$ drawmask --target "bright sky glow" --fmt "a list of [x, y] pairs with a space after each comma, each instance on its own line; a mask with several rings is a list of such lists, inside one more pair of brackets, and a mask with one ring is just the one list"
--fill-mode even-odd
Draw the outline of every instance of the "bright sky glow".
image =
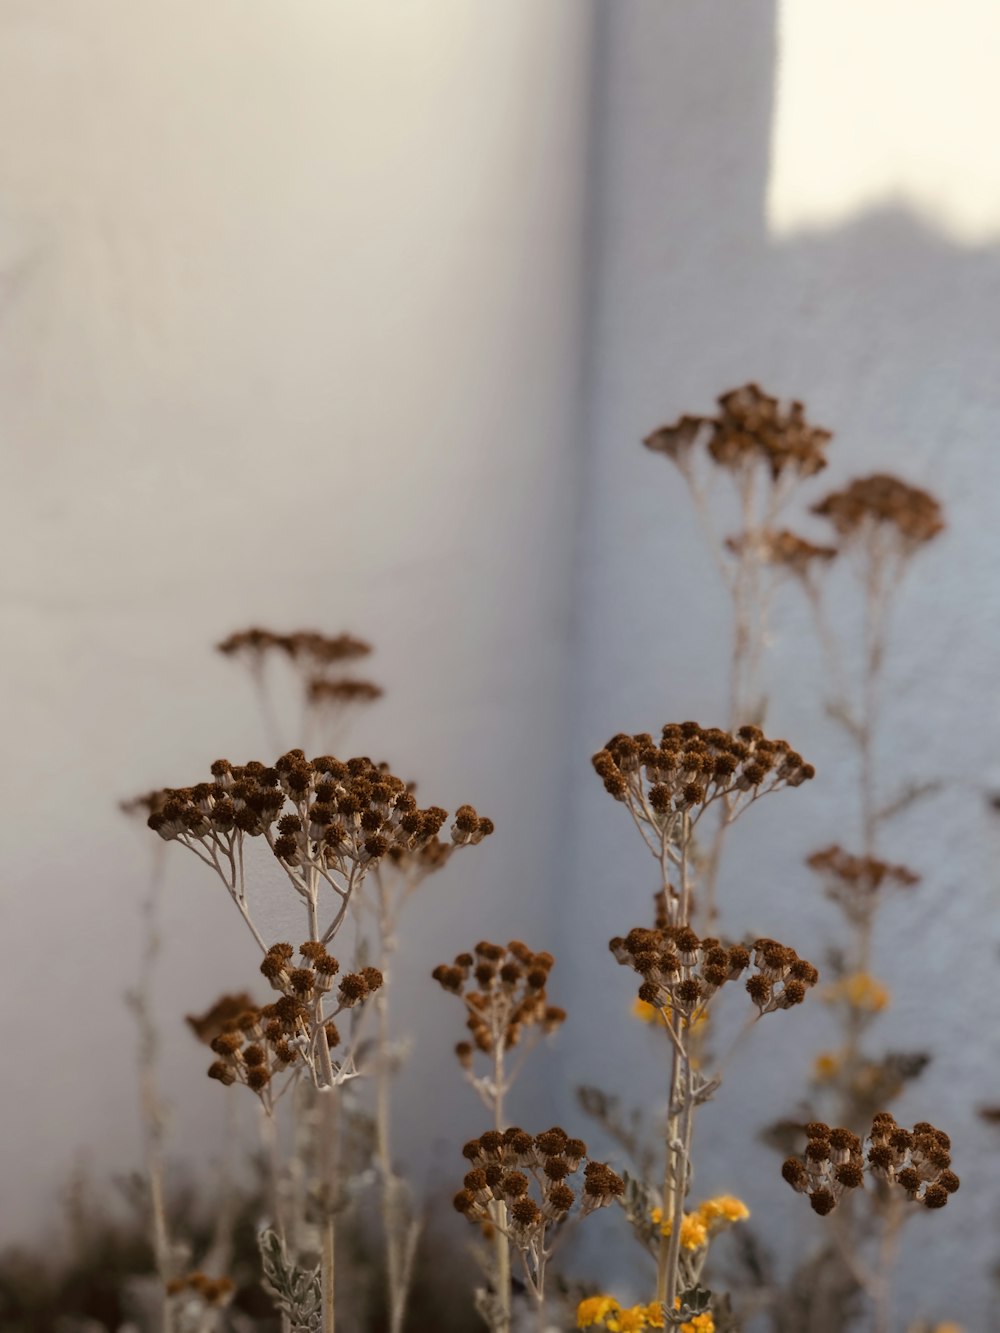
[[958, 241], [977, 244], [1000, 233], [1000, 0], [779, 0], [779, 68], [768, 204], [769, 223], [776, 233], [834, 225], [862, 212], [889, 204], [908, 206]]

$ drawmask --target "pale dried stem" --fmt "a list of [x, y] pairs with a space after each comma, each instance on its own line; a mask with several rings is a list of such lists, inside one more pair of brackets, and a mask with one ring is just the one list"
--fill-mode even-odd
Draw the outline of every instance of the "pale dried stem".
[[873, 1333], [891, 1333], [892, 1291], [892, 1275], [898, 1255], [901, 1231], [906, 1218], [906, 1201], [897, 1196], [899, 1192], [895, 1190], [886, 1205], [884, 1225], [879, 1247], [877, 1264], [874, 1276], [874, 1290], [873, 1294], [874, 1312]]
[[138, 1053], [140, 1109], [144, 1132], [152, 1247], [155, 1266], [162, 1290], [161, 1319], [162, 1333], [172, 1333], [174, 1323], [172, 1306], [166, 1291], [166, 1283], [172, 1276], [172, 1249], [165, 1200], [164, 1124], [165, 1112], [159, 1088], [157, 1062], [159, 1042], [153, 1015], [153, 981], [162, 946], [159, 925], [159, 910], [166, 865], [165, 846], [161, 844], [155, 848], [148, 889], [142, 908], [144, 935], [140, 979], [131, 997], [139, 1036]]
[[[323, 1301], [324, 1333], [335, 1333], [335, 1226], [336, 1196], [339, 1179], [339, 1120], [340, 1102], [328, 1042], [326, 1038], [322, 995], [316, 999], [316, 1022], [320, 1063], [325, 1087], [319, 1098], [321, 1178], [321, 1266]], [[318, 907], [318, 874], [314, 867], [310, 867], [307, 882], [310, 930], [310, 938], [316, 942], [319, 938]]]
[[[394, 899], [380, 869], [376, 869], [378, 927], [380, 952], [378, 965], [384, 979], [375, 1001], [377, 1018], [376, 1105], [376, 1153], [381, 1185], [381, 1209], [386, 1248], [386, 1294], [390, 1333], [402, 1333], [419, 1229], [407, 1216], [404, 1205], [404, 1185], [395, 1171], [392, 1149], [391, 1092], [392, 1072], [390, 1014], [391, 959], [395, 949], [396, 916], [400, 898]], [[411, 886], [405, 885], [403, 896]]]
[[322, 1221], [321, 1228], [321, 1266], [323, 1301], [324, 1333], [335, 1333], [335, 1298], [336, 1244], [335, 1223], [336, 1201], [335, 1195], [339, 1161], [339, 1096], [331, 1086], [320, 1096], [319, 1103], [321, 1146], [321, 1175], [323, 1183], [321, 1194]]
[[[510, 1244], [506, 1234], [507, 1209], [504, 1201], [498, 1200], [491, 1205], [495, 1223], [494, 1247], [496, 1290], [500, 1306], [500, 1314], [495, 1333], [510, 1333], [511, 1323], [511, 1291]], [[501, 1133], [504, 1129], [505, 1061], [505, 1033], [495, 1017], [493, 1023], [493, 1114], [494, 1128]]]
[[271, 751], [276, 755], [282, 753], [281, 730], [267, 682], [263, 658], [259, 653], [249, 658], [248, 667], [257, 697], [267, 743]]
[[[689, 1178], [693, 1132], [694, 1088], [691, 1054], [684, 1036], [690, 1030], [674, 1005], [665, 1024], [672, 1046], [665, 1148], [662, 1219], [671, 1221], [670, 1236], [661, 1233], [657, 1255], [656, 1299], [672, 1312], [677, 1294], [680, 1237]], [[676, 907], [676, 922], [687, 923], [690, 913], [689, 852], [691, 837], [691, 819], [686, 811], [682, 818], [681, 836], [679, 840], [679, 883]], [[669, 898], [669, 885], [665, 879], [664, 886]]]
[[[863, 856], [874, 859], [878, 852], [878, 831], [885, 814], [880, 811], [875, 753], [891, 600], [903, 571], [902, 560], [893, 568], [891, 550], [885, 546], [883, 534], [874, 526], [862, 551], [864, 600], [861, 676], [858, 704], [854, 714], [854, 726], [847, 729], [856, 742], [859, 765], [859, 810]], [[893, 1195], [883, 1207], [883, 1231], [874, 1272], [861, 1260], [859, 1232], [849, 1224], [850, 1210], [844, 1209], [843, 1224], [835, 1229], [841, 1255], [850, 1272], [872, 1301], [874, 1309], [873, 1333], [888, 1333], [891, 1326], [891, 1283], [905, 1211]], [[872, 965], [874, 915], [876, 902], [853, 914], [852, 971], [867, 975]], [[850, 1074], [861, 1058], [861, 1044], [866, 1018], [859, 1005], [847, 1005], [845, 1016], [844, 1067]], [[854, 1101], [849, 1088], [843, 1090], [843, 1121], [848, 1124], [854, 1116]]]
[[689, 1054], [685, 1051], [685, 1058], [680, 1063], [679, 1075], [681, 1082], [679, 1093], [681, 1104], [678, 1120], [677, 1136], [672, 1145], [675, 1179], [673, 1199], [672, 1223], [667, 1260], [667, 1284], [665, 1301], [667, 1309], [672, 1311], [677, 1297], [679, 1254], [685, 1202], [689, 1184], [693, 1133], [694, 1105], [693, 1071]]

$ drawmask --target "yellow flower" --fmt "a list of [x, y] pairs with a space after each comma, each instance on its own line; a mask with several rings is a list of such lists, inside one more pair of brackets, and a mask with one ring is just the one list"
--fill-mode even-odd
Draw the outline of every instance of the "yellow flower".
[[[680, 1241], [681, 1247], [692, 1252], [708, 1244], [708, 1229], [704, 1220], [697, 1214], [685, 1214], [682, 1221]], [[668, 1236], [672, 1233], [672, 1219], [662, 1220], [662, 1213], [660, 1209], [654, 1209], [651, 1215], [652, 1221], [660, 1226], [661, 1235]]]
[[698, 1215], [707, 1226], [731, 1224], [745, 1220], [749, 1217], [749, 1210], [743, 1202], [733, 1196], [723, 1195], [704, 1201], [697, 1210]]
[[[684, 1322], [680, 1327], [679, 1333], [715, 1333], [715, 1325], [713, 1316], [709, 1311], [695, 1315], [690, 1321]], [[675, 1301], [675, 1308], [680, 1308], [680, 1300], [678, 1297]]]
[[708, 1244], [708, 1230], [703, 1220], [698, 1215], [685, 1215], [682, 1224], [680, 1242], [683, 1249], [694, 1251]]
[[619, 1303], [610, 1297], [603, 1294], [583, 1299], [578, 1306], [576, 1316], [578, 1328], [586, 1328], [603, 1324], [608, 1315], [617, 1312], [620, 1308]]
[[867, 973], [859, 972], [844, 977], [827, 988], [824, 997], [828, 1003], [835, 1003], [842, 1000], [854, 1009], [871, 1013], [882, 1012], [890, 1003], [890, 993], [881, 983]]
[[636, 1333], [649, 1327], [646, 1315], [646, 1307], [637, 1305], [620, 1311], [607, 1320], [606, 1327], [611, 1333]]
[[[645, 1023], [663, 1022], [669, 1022], [671, 1018], [671, 1008], [668, 1004], [661, 1009], [637, 997], [632, 1005], [632, 1015]], [[707, 1009], [702, 1009], [695, 1017], [692, 1027], [697, 1032], [708, 1020]], [[685, 1020], [685, 1026], [689, 1025], [688, 1020]]]
[[813, 1063], [813, 1077], [818, 1081], [827, 1081], [835, 1077], [842, 1065], [842, 1057], [838, 1052], [820, 1052]]
[[[664, 1329], [665, 1323], [662, 1306], [659, 1302], [622, 1308], [613, 1297], [599, 1295], [581, 1300], [577, 1310], [577, 1328], [599, 1326], [607, 1329], [609, 1333], [636, 1333], [648, 1329]], [[703, 1333], [703, 1325], [691, 1325], [692, 1333]]]
[[715, 1327], [714, 1319], [711, 1313], [706, 1312], [695, 1315], [693, 1319], [684, 1323], [680, 1327], [680, 1333], [715, 1333]]
[[[707, 1223], [699, 1212], [692, 1214], [684, 1214], [681, 1230], [681, 1246], [691, 1252], [707, 1245], [709, 1237]], [[672, 1231], [672, 1219], [663, 1220], [663, 1214], [661, 1208], [654, 1208], [650, 1215], [653, 1224], [659, 1227], [662, 1235], [669, 1236]]]

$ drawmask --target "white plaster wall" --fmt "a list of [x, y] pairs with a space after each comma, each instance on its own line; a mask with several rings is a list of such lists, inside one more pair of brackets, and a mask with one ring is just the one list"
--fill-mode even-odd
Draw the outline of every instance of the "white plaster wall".
[[[422, 1054], [400, 1091], [405, 1124], [476, 1130], [479, 1112], [452, 1065], [460, 1017], [425, 972], [483, 935], [520, 933], [549, 944], [541, 886], [552, 877], [555, 852], [543, 812], [550, 759], [563, 748], [565, 647], [589, 56], [587, 7], [576, 4], [272, 0], [3, 1], [0, 8], [0, 420], [3, 442], [4, 842], [2, 1011], [18, 1016], [4, 1046], [0, 1241], [23, 1237], [52, 1215], [57, 1191], [78, 1154], [98, 1179], [136, 1164], [138, 1143], [132, 1026], [121, 1001], [138, 968], [138, 900], [148, 872], [147, 835], [129, 829], [114, 808], [119, 796], [195, 777], [216, 755], [250, 756], [263, 748], [248, 682], [209, 649], [221, 634], [247, 623], [351, 629], [379, 645], [372, 669], [388, 696], [352, 733], [357, 750], [387, 757], [435, 803], [475, 802], [504, 833], [443, 876], [409, 920], [402, 998]], [[176, 1150], [203, 1162], [218, 1146], [222, 1105], [179, 1018], [256, 975], [255, 948], [207, 871], [182, 853], [171, 858], [160, 1000]]]

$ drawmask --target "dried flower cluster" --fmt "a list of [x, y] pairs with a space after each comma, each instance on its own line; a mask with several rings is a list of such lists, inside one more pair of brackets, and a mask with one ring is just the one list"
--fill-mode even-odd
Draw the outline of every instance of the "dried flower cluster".
[[352, 678], [343, 678], [332, 680], [321, 678], [313, 678], [308, 683], [307, 688], [309, 701], [316, 706], [348, 704], [362, 702], [373, 702], [383, 696], [383, 689], [370, 681]]
[[737, 557], [751, 553], [759, 563], [785, 569], [804, 580], [816, 565], [824, 565], [837, 556], [837, 548], [814, 543], [786, 529], [782, 530], [765, 529], [754, 533], [745, 532], [725, 539], [725, 548]]
[[[275, 1076], [298, 1064], [309, 1069], [316, 1086], [321, 1086], [324, 1070], [317, 1044], [324, 1042], [327, 1052], [341, 1045], [341, 1035], [333, 1019], [344, 1010], [355, 1007], [380, 988], [384, 981], [378, 969], [368, 968], [343, 976], [338, 983], [338, 1006], [329, 1016], [323, 1012], [322, 999], [331, 989], [340, 964], [322, 946], [308, 940], [300, 950], [301, 959], [312, 966], [292, 966], [294, 952], [289, 944], [275, 944], [266, 954], [260, 969], [282, 997], [262, 1007], [249, 1004], [237, 1013], [221, 1017], [217, 1003], [209, 1019], [189, 1020], [206, 1031], [210, 1021], [220, 1028], [207, 1042], [219, 1058], [209, 1068], [208, 1075], [228, 1086], [239, 1081], [261, 1096], [268, 1108], [273, 1104], [271, 1085]], [[352, 1071], [349, 1057], [332, 1067], [336, 1083]]]
[[254, 1007], [254, 1002], [247, 992], [222, 994], [202, 1015], [188, 1015], [185, 1020], [197, 1039], [204, 1044], [210, 1044], [214, 1037], [225, 1030], [244, 1013]]
[[[650, 852], [659, 860], [663, 877], [661, 911], [672, 924], [687, 924], [692, 909], [687, 858], [694, 828], [707, 809], [719, 802], [720, 828], [729, 824], [753, 801], [784, 786], [797, 787], [814, 776], [815, 770], [784, 740], [769, 740], [757, 726], [743, 725], [735, 734], [690, 722], [664, 725], [658, 745], [648, 733], [615, 735], [591, 760], [608, 793], [625, 805]], [[678, 870], [676, 882], [670, 882], [670, 866]]]
[[648, 733], [615, 735], [593, 758], [592, 763], [610, 795], [627, 805], [635, 820], [659, 831], [675, 827], [677, 813], [689, 811], [693, 823], [712, 802], [725, 797], [752, 799], [783, 786], [797, 786], [814, 776], [815, 770], [784, 740], [769, 740], [757, 726], [741, 726], [734, 735], [718, 728], [704, 728], [692, 721], [664, 726], [658, 745]]
[[863, 1186], [865, 1171], [874, 1179], [903, 1190], [908, 1200], [933, 1210], [946, 1206], [949, 1196], [958, 1190], [961, 1181], [951, 1169], [950, 1137], [927, 1122], [918, 1122], [911, 1131], [900, 1127], [889, 1112], [876, 1113], [867, 1141], [867, 1154], [861, 1139], [849, 1129], [813, 1122], [806, 1126], [807, 1143], [803, 1159], [792, 1157], [784, 1162], [781, 1175], [792, 1188], [809, 1196], [811, 1207], [822, 1216], [834, 1210], [845, 1191]]
[[817, 983], [818, 970], [788, 947], [770, 939], [758, 939], [750, 949], [741, 945], [726, 947], [715, 936], [702, 939], [688, 926], [668, 926], [656, 929], [635, 928], [625, 937], [612, 938], [609, 947], [620, 964], [631, 966], [643, 979], [638, 991], [639, 999], [655, 1008], [676, 1013], [689, 1025], [701, 1015], [713, 995], [727, 982], [736, 980], [752, 965], [757, 970], [746, 980], [746, 989], [761, 1014], [791, 1007], [804, 1001], [807, 990]]
[[332, 636], [316, 631], [302, 630], [282, 635], [260, 627], [251, 627], [231, 634], [217, 645], [217, 651], [226, 656], [258, 661], [272, 651], [277, 651], [297, 663], [305, 663], [312, 669], [326, 668], [369, 655], [372, 650], [370, 644], [347, 633]]
[[[471, 1221], [495, 1226], [494, 1202], [505, 1204], [508, 1236], [517, 1249], [526, 1250], [535, 1242], [544, 1243], [545, 1229], [564, 1222], [578, 1200], [581, 1217], [613, 1202], [624, 1194], [624, 1181], [604, 1163], [588, 1159], [586, 1143], [568, 1136], [562, 1128], [556, 1126], [534, 1137], [516, 1126], [503, 1131], [491, 1130], [465, 1144], [462, 1153], [472, 1165], [454, 1199], [454, 1207]], [[583, 1167], [582, 1184], [570, 1184]]]
[[554, 959], [550, 953], [532, 951], [520, 941], [512, 941], [506, 947], [480, 940], [472, 953], [460, 953], [451, 965], [441, 964], [431, 974], [444, 990], [462, 997], [468, 1010], [467, 1025], [473, 1040], [460, 1042], [456, 1047], [456, 1054], [464, 1068], [471, 1069], [474, 1048], [492, 1057], [498, 1047], [509, 1049], [517, 1045], [525, 1028], [537, 1028], [546, 1034], [553, 1032], [566, 1020], [565, 1010], [547, 1003], [546, 988]]
[[[300, 960], [298, 966], [293, 965], [295, 951], [291, 945], [283, 942], [272, 945], [268, 950], [259, 968], [273, 988], [284, 996], [308, 1005], [313, 1005], [329, 992], [340, 969], [337, 959], [330, 955], [324, 945], [316, 941], [310, 940], [303, 943], [299, 948]], [[360, 972], [344, 975], [338, 984], [340, 1009], [353, 1007], [381, 987], [384, 978], [377, 968], [367, 967]]]
[[[211, 765], [213, 781], [182, 788], [167, 788], [158, 793], [147, 823], [163, 838], [184, 844], [220, 874], [244, 914], [243, 837], [262, 837], [282, 865], [293, 887], [315, 912], [319, 881], [325, 882], [341, 900], [341, 906], [322, 938], [330, 939], [343, 918], [352, 889], [363, 873], [385, 857], [401, 857], [425, 850], [435, 842], [448, 814], [437, 806], [421, 809], [403, 781], [363, 756], [343, 762], [329, 755], [307, 760], [301, 749], [292, 749], [268, 767], [257, 761], [237, 766], [222, 758]], [[471, 806], [461, 806], [450, 831], [453, 845], [474, 845], [493, 830], [491, 821], [479, 817]]]
[[335, 744], [337, 725], [354, 706], [373, 702], [382, 696], [383, 689], [372, 681], [343, 674], [347, 664], [369, 655], [372, 650], [368, 643], [347, 633], [331, 636], [312, 630], [301, 630], [283, 635], [257, 626], [232, 634], [216, 646], [219, 652], [246, 665], [259, 693], [264, 720], [275, 746], [280, 743], [276, 716], [266, 683], [266, 665], [269, 658], [276, 657], [288, 663], [299, 677], [303, 691], [304, 709], [302, 739], [311, 734], [311, 725], [317, 721], [323, 722], [324, 745]]
[[911, 888], [920, 882], [919, 875], [902, 865], [888, 863], [875, 857], [852, 855], [838, 845], [832, 845], [810, 855], [806, 864], [826, 880], [826, 895], [839, 905], [850, 920], [861, 924], [872, 914], [881, 890], [891, 888]]
[[721, 395], [717, 400], [720, 410], [715, 417], [683, 414], [674, 425], [660, 427], [643, 441], [648, 449], [665, 454], [683, 470], [696, 446], [703, 445], [712, 461], [721, 467], [734, 472], [748, 470], [759, 464], [765, 465], [772, 477], [778, 478], [787, 473], [804, 478], [814, 475], [826, 466], [825, 448], [832, 436], [828, 430], [812, 426], [806, 421], [802, 402], [792, 401], [785, 407], [753, 382]]
[[[902, 1185], [912, 1200], [941, 1207], [957, 1180], [946, 1173], [947, 1147], [926, 1124], [905, 1132], [881, 1112], [866, 1143], [854, 1135], [928, 1062], [924, 1053], [891, 1052], [875, 1060], [863, 1051], [862, 1038], [873, 1017], [889, 1004], [889, 993], [871, 973], [875, 912], [891, 890], [911, 888], [919, 879], [909, 868], [878, 859], [880, 826], [938, 785], [914, 781], [888, 797], [880, 790], [876, 730], [891, 600], [913, 554], [943, 530], [941, 506], [931, 494], [883, 473], [853, 481], [812, 506], [812, 513], [830, 521], [836, 540], [822, 546], [787, 529], [781, 512], [799, 483], [823, 470], [830, 433], [807, 425], [801, 403], [786, 408], [752, 384], [721, 396], [716, 416], [687, 415], [647, 437], [645, 447], [672, 459], [686, 483], [734, 605], [729, 719], [762, 721], [768, 691], [760, 679], [774, 594], [791, 573], [811, 604], [833, 687], [828, 713], [843, 726], [857, 749], [862, 856], [831, 846], [808, 859], [851, 926], [850, 948], [830, 953], [836, 979], [822, 997], [837, 1005], [843, 1044], [817, 1061], [817, 1085], [831, 1105], [826, 1117], [853, 1128], [832, 1131], [816, 1120], [805, 1163], [791, 1160], [786, 1177], [810, 1194], [818, 1212], [829, 1212], [843, 1190], [861, 1185], [864, 1172]], [[654, 767], [643, 776], [635, 742], [656, 762], [647, 737], [617, 738], [594, 762], [609, 791], [628, 808], [650, 851], [661, 860], [663, 887], [657, 895], [657, 931], [686, 932], [695, 913], [701, 932], [715, 934], [716, 886], [726, 828], [741, 803], [728, 792], [717, 803], [712, 771], [685, 774], [652, 800], [658, 777]], [[661, 940], [631, 933], [632, 950], [613, 940], [617, 956], [644, 977], [638, 1002], [671, 1036], [673, 1062], [664, 1199], [672, 1198], [671, 1249], [660, 1247], [657, 1295], [665, 1314], [676, 1291], [673, 1273], [697, 1233], [696, 1222], [678, 1207], [690, 1184], [691, 1112], [705, 1080], [694, 1072], [705, 1054], [692, 1029], [706, 1017], [704, 996], [735, 974], [729, 951], [711, 937], [694, 985], [679, 979], [676, 939], [662, 971]], [[890, 1329], [890, 1271], [899, 1229], [908, 1210], [880, 1183], [864, 1215], [847, 1215], [825, 1252], [839, 1279], [820, 1288], [815, 1284], [816, 1256], [810, 1257], [774, 1305], [775, 1322], [798, 1328], [853, 1319], [848, 1310], [860, 1282], [874, 1303], [874, 1327], [885, 1333]], [[847, 659], [826, 617], [819, 574], [839, 556], [860, 579], [863, 593], [859, 654]], [[792, 977], [791, 1002], [798, 1002], [797, 967], [815, 971], [773, 941], [759, 941], [766, 968], [746, 984], [756, 1000], [768, 1007], [777, 999], [770, 971]], [[722, 479], [739, 516], [734, 535], [722, 541], [709, 500]], [[647, 1327], [644, 1307], [626, 1311], [601, 1296], [595, 1320], [609, 1327]], [[641, 1239], [646, 1237], [640, 1191], [628, 1216]], [[880, 1232], [878, 1258], [872, 1264], [860, 1254]], [[717, 813], [692, 836], [693, 826], [713, 803]], [[908, 1136], [919, 1143], [916, 1159], [903, 1153]]]
[[944, 528], [941, 506], [931, 494], [888, 474], [875, 474], [854, 481], [841, 491], [833, 492], [813, 507], [813, 512], [831, 522], [843, 542], [867, 542], [875, 529], [892, 530], [898, 554], [908, 554], [938, 535]]

